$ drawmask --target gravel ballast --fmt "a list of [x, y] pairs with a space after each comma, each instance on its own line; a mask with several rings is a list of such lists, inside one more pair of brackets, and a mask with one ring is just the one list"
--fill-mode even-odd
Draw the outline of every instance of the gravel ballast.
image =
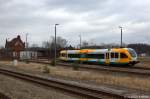
[[81, 98], [74, 95], [67, 95], [69, 94], [62, 91], [60, 91], [50, 88], [46, 88], [36, 85], [30, 84], [32, 83], [25, 82], [21, 80], [13, 78], [0, 74], [0, 93], [3, 93], [8, 96], [12, 99], [79, 99]]

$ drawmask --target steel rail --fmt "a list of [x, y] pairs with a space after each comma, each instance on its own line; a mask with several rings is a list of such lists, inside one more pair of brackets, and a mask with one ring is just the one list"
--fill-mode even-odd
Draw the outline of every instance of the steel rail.
[[116, 93], [109, 91], [111, 92], [109, 92], [102, 90], [95, 89], [91, 87], [88, 87], [79, 85], [66, 82], [58, 80], [50, 79], [39, 76], [35, 75], [37, 76], [27, 73], [22, 73], [10, 70], [0, 68], [0, 73], [6, 75], [10, 76], [24, 80], [34, 83], [42, 85], [48, 87], [52, 87], [58, 89], [59, 89], [75, 94], [86, 97], [92, 99], [105, 99], [103, 98], [107, 99], [108, 97], [112, 98], [112, 97], [116, 99], [130, 99], [130, 98]]
[[[139, 67], [119, 67], [107, 66], [91, 65], [84, 64], [83, 66], [83, 64], [79, 64], [79, 68], [84, 69], [92, 70], [103, 71], [109, 71], [114, 72], [125, 73], [137, 75], [146, 76], [150, 76], [150, 69], [149, 68]], [[72, 64], [68, 63], [59, 63], [61, 62], [57, 63], [57, 65], [66, 66], [70, 66], [70, 68]], [[49, 62], [35, 61], [29, 61], [31, 62], [45, 64], [51, 64]]]
[[[107, 71], [114, 72], [125, 73], [137, 75], [144, 76], [150, 76], [150, 70], [142, 69], [128, 68], [118, 67], [114, 67], [110, 66], [112, 67], [107, 66], [103, 66], [91, 65], [92, 66], [88, 65], [80, 65], [79, 68], [91, 70], [89, 69], [93, 70], [100, 71]], [[60, 65], [63, 66], [61, 65], [66, 66], [70, 66], [71, 64], [58, 63], [58, 65]]]
[[0, 93], [0, 99], [11, 99], [11, 98], [2, 93]]
[[[142, 69], [142, 70], [150, 70], [150, 68], [145, 68], [145, 67], [135, 67], [135, 66], [131, 67], [130, 66], [125, 66], [125, 67], [118, 67], [116, 66], [114, 68]], [[34, 63], [41, 63], [41, 64], [50, 64], [50, 62], [44, 62], [44, 61], [33, 61], [33, 60], [29, 60], [29, 62], [34, 62]], [[96, 64], [90, 64], [90, 66], [103, 66], [106, 67], [106, 65], [96, 65]], [[84, 65], [88, 65], [88, 64], [84, 64]], [[112, 65], [111, 67], [113, 67]], [[60, 62], [58, 63], [59, 64]], [[61, 63], [63, 63], [61, 62]], [[69, 63], [68, 63], [69, 64]], [[81, 65], [81, 64], [80, 65]], [[83, 65], [83, 64], [82, 64]]]

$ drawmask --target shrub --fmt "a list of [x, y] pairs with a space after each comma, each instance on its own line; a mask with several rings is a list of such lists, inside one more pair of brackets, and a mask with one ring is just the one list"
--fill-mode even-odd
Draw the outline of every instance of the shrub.
[[50, 73], [50, 70], [47, 65], [45, 67], [44, 65], [42, 72], [45, 73]]
[[55, 66], [55, 60], [53, 58], [50, 63], [50, 65]]
[[28, 59], [23, 60], [25, 61], [25, 63], [29, 64], [30, 63]]

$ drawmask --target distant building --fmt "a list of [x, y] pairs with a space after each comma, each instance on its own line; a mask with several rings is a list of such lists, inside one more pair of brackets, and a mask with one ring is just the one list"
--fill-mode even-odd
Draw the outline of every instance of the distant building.
[[50, 50], [47, 48], [33, 47], [31, 48], [29, 48], [24, 51], [21, 51], [20, 54], [20, 58], [21, 60], [26, 59], [49, 59], [50, 57]]
[[138, 55], [141, 57], [146, 57], [148, 55], [146, 53], [142, 53]]
[[15, 58], [16, 59], [21, 59], [19, 60], [28, 59], [48, 59], [52, 58], [50, 56], [50, 49], [46, 48], [36, 47], [25, 48], [25, 42], [22, 41], [20, 36], [18, 35], [17, 37], [12, 39], [13, 40], [8, 41], [6, 38], [6, 41], [5, 48], [0, 49], [0, 60], [11, 60]]
[[38, 52], [36, 51], [27, 50], [25, 51], [21, 51], [20, 54], [20, 60], [29, 59], [38, 59], [37, 54], [38, 56]]
[[22, 41], [20, 35], [19, 35], [15, 38], [14, 38], [10, 41], [9, 42], [6, 38], [5, 50], [9, 51], [7, 50], [11, 51], [11, 52], [13, 56], [13, 58], [15, 58], [19, 59], [20, 57], [20, 51], [26, 50], [25, 49], [25, 42]]

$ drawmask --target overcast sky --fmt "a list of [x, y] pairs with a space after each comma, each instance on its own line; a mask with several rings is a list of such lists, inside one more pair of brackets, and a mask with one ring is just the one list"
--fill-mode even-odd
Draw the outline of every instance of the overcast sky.
[[18, 35], [21, 35], [22, 39], [25, 40], [25, 34], [28, 33], [28, 38], [30, 42], [30, 45], [36, 43], [41, 44], [42, 41], [49, 40], [50, 36], [54, 36], [54, 24], [58, 23], [57, 30], [57, 35], [62, 37], [68, 40], [68, 44], [69, 43], [75, 44], [73, 45], [79, 44], [79, 35], [81, 34], [83, 40], [96, 43], [98, 44], [103, 43], [120, 43], [120, 30], [118, 26], [123, 26], [123, 42], [128, 43], [150, 43], [150, 0], [0, 0], [0, 38], [1, 40], [0, 45], [4, 45], [7, 37], [10, 40]]

